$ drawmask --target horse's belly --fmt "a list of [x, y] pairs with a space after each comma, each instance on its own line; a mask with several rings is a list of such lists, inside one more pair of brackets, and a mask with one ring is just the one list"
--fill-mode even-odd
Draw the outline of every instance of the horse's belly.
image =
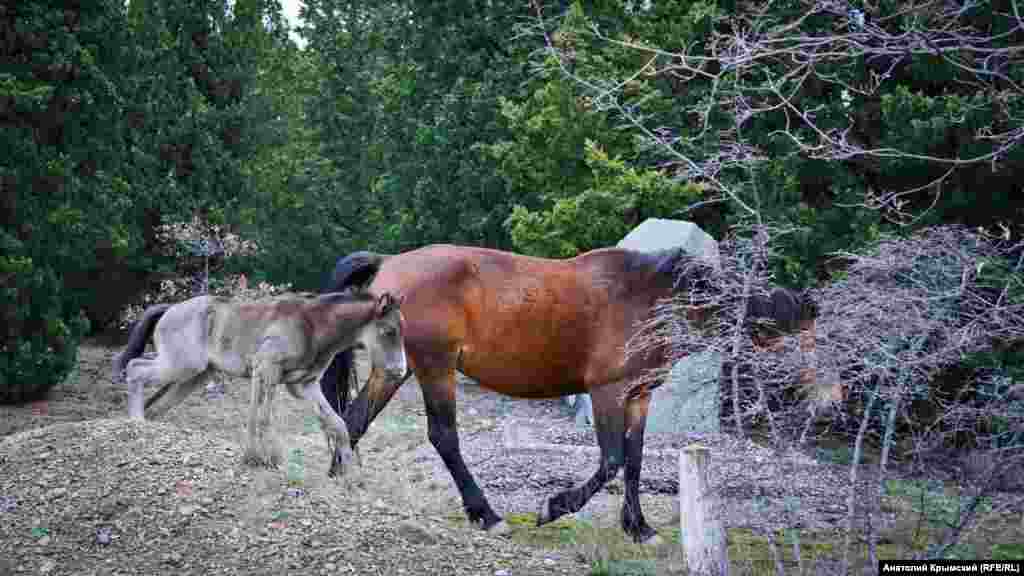
[[497, 392], [511, 396], [529, 398], [549, 398], [586, 392], [581, 366], [564, 357], [555, 357], [542, 353], [533, 353], [525, 354], [507, 350], [503, 351], [495, 351], [489, 354], [464, 350], [460, 368], [463, 373], [478, 381], [480, 385]]

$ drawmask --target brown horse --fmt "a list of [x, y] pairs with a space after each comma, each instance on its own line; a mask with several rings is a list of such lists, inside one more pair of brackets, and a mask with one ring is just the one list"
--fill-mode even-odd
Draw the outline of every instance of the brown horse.
[[[638, 499], [644, 431], [652, 386], [634, 388], [623, 398], [629, 380], [666, 361], [660, 352], [625, 359], [624, 346], [659, 299], [693, 287], [707, 278], [698, 272], [677, 277], [677, 270], [710, 270], [700, 266], [682, 266], [691, 259], [680, 249], [648, 253], [615, 248], [595, 250], [567, 260], [551, 260], [474, 247], [435, 245], [392, 256], [358, 252], [340, 259], [326, 288], [336, 290], [368, 284], [374, 292], [391, 292], [404, 298], [406, 353], [424, 395], [430, 441], [442, 458], [460, 492], [468, 518], [490, 532], [505, 528], [466, 466], [460, 451], [456, 422], [455, 370], [477, 380], [481, 386], [512, 397], [547, 398], [590, 392], [601, 455], [597, 472], [585, 483], [552, 496], [541, 508], [538, 526], [579, 509], [624, 467], [625, 490], [621, 521], [623, 529], [637, 542], [657, 541], [657, 534], [644, 519]], [[348, 351], [339, 354], [321, 381], [323, 392], [346, 421], [353, 447], [401, 384], [372, 375], [354, 402], [345, 409], [352, 356]], [[759, 299], [748, 310], [771, 316], [781, 328], [813, 328], [814, 306], [800, 297]]]

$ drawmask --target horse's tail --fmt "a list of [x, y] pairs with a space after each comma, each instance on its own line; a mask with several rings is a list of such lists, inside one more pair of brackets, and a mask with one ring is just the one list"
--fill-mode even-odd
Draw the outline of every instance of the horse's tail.
[[131, 331], [128, 344], [123, 351], [114, 358], [112, 370], [112, 379], [116, 382], [122, 380], [125, 376], [125, 369], [130, 360], [141, 356], [158, 320], [159, 320], [173, 304], [158, 304], [147, 308], [143, 314], [142, 318], [137, 321]]
[[[372, 281], [387, 256], [365, 251], [359, 251], [339, 259], [333, 271], [324, 284], [322, 292], [337, 292], [352, 288], [359, 290], [365, 289]], [[321, 390], [336, 413], [340, 416], [346, 410], [349, 400], [350, 385], [357, 383], [357, 375], [354, 364], [354, 348], [349, 348], [337, 353], [321, 377]]]

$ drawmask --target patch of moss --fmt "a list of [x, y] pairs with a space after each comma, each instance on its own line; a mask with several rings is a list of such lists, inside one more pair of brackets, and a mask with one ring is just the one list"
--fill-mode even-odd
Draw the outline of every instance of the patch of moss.
[[536, 513], [513, 513], [505, 516], [505, 522], [510, 526], [510, 537], [517, 542], [528, 545], [545, 548], [558, 548], [575, 544], [578, 539], [581, 523], [570, 516], [565, 516], [555, 521], [539, 527], [536, 526], [537, 517]]
[[994, 560], [1024, 560], [1024, 543], [1018, 543], [1008, 544], [996, 544], [990, 548], [989, 557]]

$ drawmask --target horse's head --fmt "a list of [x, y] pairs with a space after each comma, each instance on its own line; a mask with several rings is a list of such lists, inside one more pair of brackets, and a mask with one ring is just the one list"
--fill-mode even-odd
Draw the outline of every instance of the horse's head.
[[777, 350], [782, 344], [782, 335], [795, 333], [799, 334], [799, 344], [807, 363], [799, 372], [799, 383], [815, 410], [842, 402], [846, 396], [846, 390], [837, 373], [830, 371], [819, 378], [815, 353], [815, 335], [818, 306], [809, 291], [799, 292], [781, 288], [777, 288], [769, 294], [752, 296], [748, 302], [747, 315], [749, 332], [756, 348], [763, 351]]
[[364, 343], [368, 349], [373, 365], [381, 368], [389, 378], [401, 379], [405, 377], [407, 370], [407, 366], [403, 332], [404, 326], [404, 318], [401, 311], [401, 305], [403, 298], [396, 298], [390, 293], [385, 292], [376, 300], [373, 322], [365, 334]]

